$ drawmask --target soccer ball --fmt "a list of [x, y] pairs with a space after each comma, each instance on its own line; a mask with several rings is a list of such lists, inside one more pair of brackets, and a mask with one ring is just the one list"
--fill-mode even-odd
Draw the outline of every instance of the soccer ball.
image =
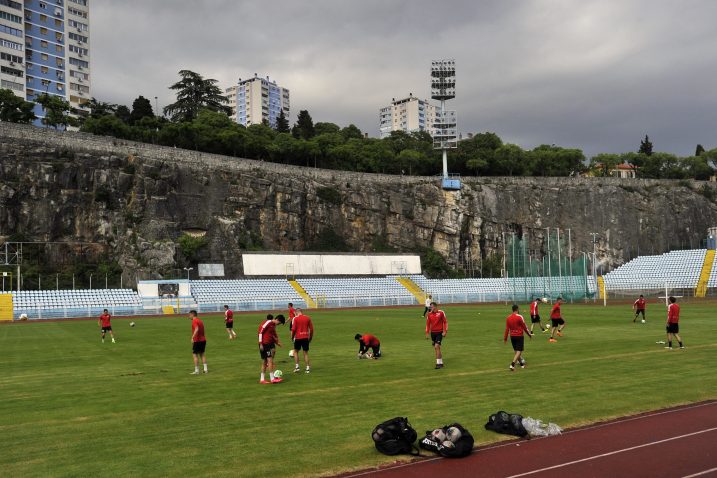
[[645, 323], [647, 322], [643, 319], [642, 318], [641, 323]]
[[433, 440], [439, 443], [444, 441], [445, 439], [446, 441], [446, 435], [444, 431], [442, 429], [438, 428], [439, 429], [436, 429], [431, 432], [431, 436]]
[[446, 435], [446, 439], [454, 443], [459, 439], [462, 435], [461, 431], [456, 427], [449, 427], [447, 430]]
[[545, 297], [544, 296], [541, 300], [542, 303], [547, 303], [548, 301], [549, 300]]
[[135, 327], [136, 323], [135, 325], [135, 321], [134, 323], [133, 321], [129, 323], [130, 327]]
[[293, 349], [289, 351], [289, 357], [294, 357], [294, 351]]
[[281, 378], [283, 376], [283, 372], [280, 370], [275, 370], [274, 373], [274, 377], [277, 378]]

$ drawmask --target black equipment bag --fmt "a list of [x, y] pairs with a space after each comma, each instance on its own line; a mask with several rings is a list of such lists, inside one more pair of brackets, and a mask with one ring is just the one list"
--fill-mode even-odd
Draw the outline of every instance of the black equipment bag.
[[[471, 453], [474, 445], [474, 439], [468, 430], [459, 424], [454, 423], [434, 430], [429, 430], [419, 443], [420, 448], [440, 454], [441, 456], [454, 458], [465, 457]], [[440, 430], [442, 434], [433, 434]], [[457, 431], [449, 430], [454, 427]]]
[[415, 455], [420, 455], [419, 451], [414, 444], [417, 438], [417, 433], [406, 417], [397, 417], [386, 421], [376, 426], [372, 433], [372, 438], [375, 444], [376, 449], [382, 453], [388, 455], [408, 454]]
[[522, 424], [523, 419], [522, 415], [516, 414], [511, 414], [504, 411], [498, 411], [497, 413], [490, 416], [488, 421], [485, 425], [485, 428], [499, 433], [513, 435], [521, 437], [525, 437], [529, 434]]

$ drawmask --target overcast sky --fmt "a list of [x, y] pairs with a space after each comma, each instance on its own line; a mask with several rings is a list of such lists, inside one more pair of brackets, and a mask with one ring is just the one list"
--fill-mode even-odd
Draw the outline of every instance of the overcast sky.
[[100, 100], [130, 105], [138, 95], [158, 100], [160, 108], [175, 100], [168, 86], [177, 81], [179, 69], [189, 69], [218, 80], [223, 89], [257, 73], [271, 78], [291, 92], [291, 124], [300, 109], [308, 109], [315, 122], [328, 121], [344, 126], [353, 123], [372, 136], [378, 136], [378, 110], [394, 99], [412, 94], [428, 99], [430, 63], [432, 59], [455, 58], [457, 70], [457, 99], [448, 102], [448, 108], [457, 110], [459, 132], [496, 132], [503, 140], [529, 149], [543, 143], [583, 149], [588, 157], [598, 153], [635, 151], [646, 133], [656, 149], [684, 156], [693, 154], [698, 142], [708, 149], [717, 148], [717, 0], [501, 0], [491, 1], [477, 0], [283, 0], [261, 1], [217, 0], [91, 0], [92, 94]]

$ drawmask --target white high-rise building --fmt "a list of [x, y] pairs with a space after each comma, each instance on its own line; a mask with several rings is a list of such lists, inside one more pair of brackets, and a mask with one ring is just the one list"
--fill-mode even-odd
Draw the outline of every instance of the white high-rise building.
[[[89, 0], [24, 0], [24, 4], [14, 0], [0, 0], [0, 87], [12, 90], [17, 95], [31, 102], [44, 93], [58, 96], [69, 102], [71, 107], [80, 114], [86, 111], [91, 94], [89, 31]], [[34, 109], [40, 124], [45, 113], [38, 104]]]
[[262, 78], [255, 74], [253, 78], [243, 80], [239, 79], [238, 84], [225, 90], [225, 95], [230, 100], [228, 105], [232, 110], [232, 118], [241, 125], [248, 126], [255, 124], [260, 124], [265, 119], [271, 127], [274, 127], [282, 109], [287, 120], [289, 120], [290, 110], [290, 101], [289, 90], [278, 85], [268, 77]]
[[434, 130], [433, 126], [435, 122], [437, 108], [426, 100], [422, 100], [409, 93], [409, 97], [397, 100], [394, 98], [389, 106], [380, 109], [380, 137], [383, 138], [390, 136], [391, 132], [400, 130], [407, 132], [423, 131], [427, 132], [433, 136]]

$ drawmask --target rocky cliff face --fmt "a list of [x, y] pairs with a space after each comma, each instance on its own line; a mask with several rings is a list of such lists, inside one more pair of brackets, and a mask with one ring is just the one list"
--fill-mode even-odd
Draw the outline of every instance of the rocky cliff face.
[[350, 251], [363, 252], [380, 247], [409, 253], [430, 246], [455, 265], [466, 257], [480, 258], [502, 251], [504, 233], [527, 237], [530, 249], [541, 251], [547, 228], [571, 229], [573, 251], [592, 251], [591, 232], [599, 233], [598, 258], [607, 269], [637, 255], [662, 252], [671, 248], [698, 247], [710, 226], [717, 225], [717, 188], [714, 183], [593, 178], [464, 178], [462, 192], [444, 192], [436, 178], [384, 176], [300, 168], [121, 141], [77, 133], [64, 133], [0, 122], [0, 239], [18, 233], [38, 241], [83, 241], [105, 244], [123, 268], [127, 284], [139, 277], [156, 277], [186, 265], [188, 259], [176, 250], [178, 239], [186, 233], [205, 237], [206, 243], [193, 260], [224, 263], [228, 275], [241, 274], [242, 250], [299, 251], [319, 249], [329, 241], [343, 243]]

